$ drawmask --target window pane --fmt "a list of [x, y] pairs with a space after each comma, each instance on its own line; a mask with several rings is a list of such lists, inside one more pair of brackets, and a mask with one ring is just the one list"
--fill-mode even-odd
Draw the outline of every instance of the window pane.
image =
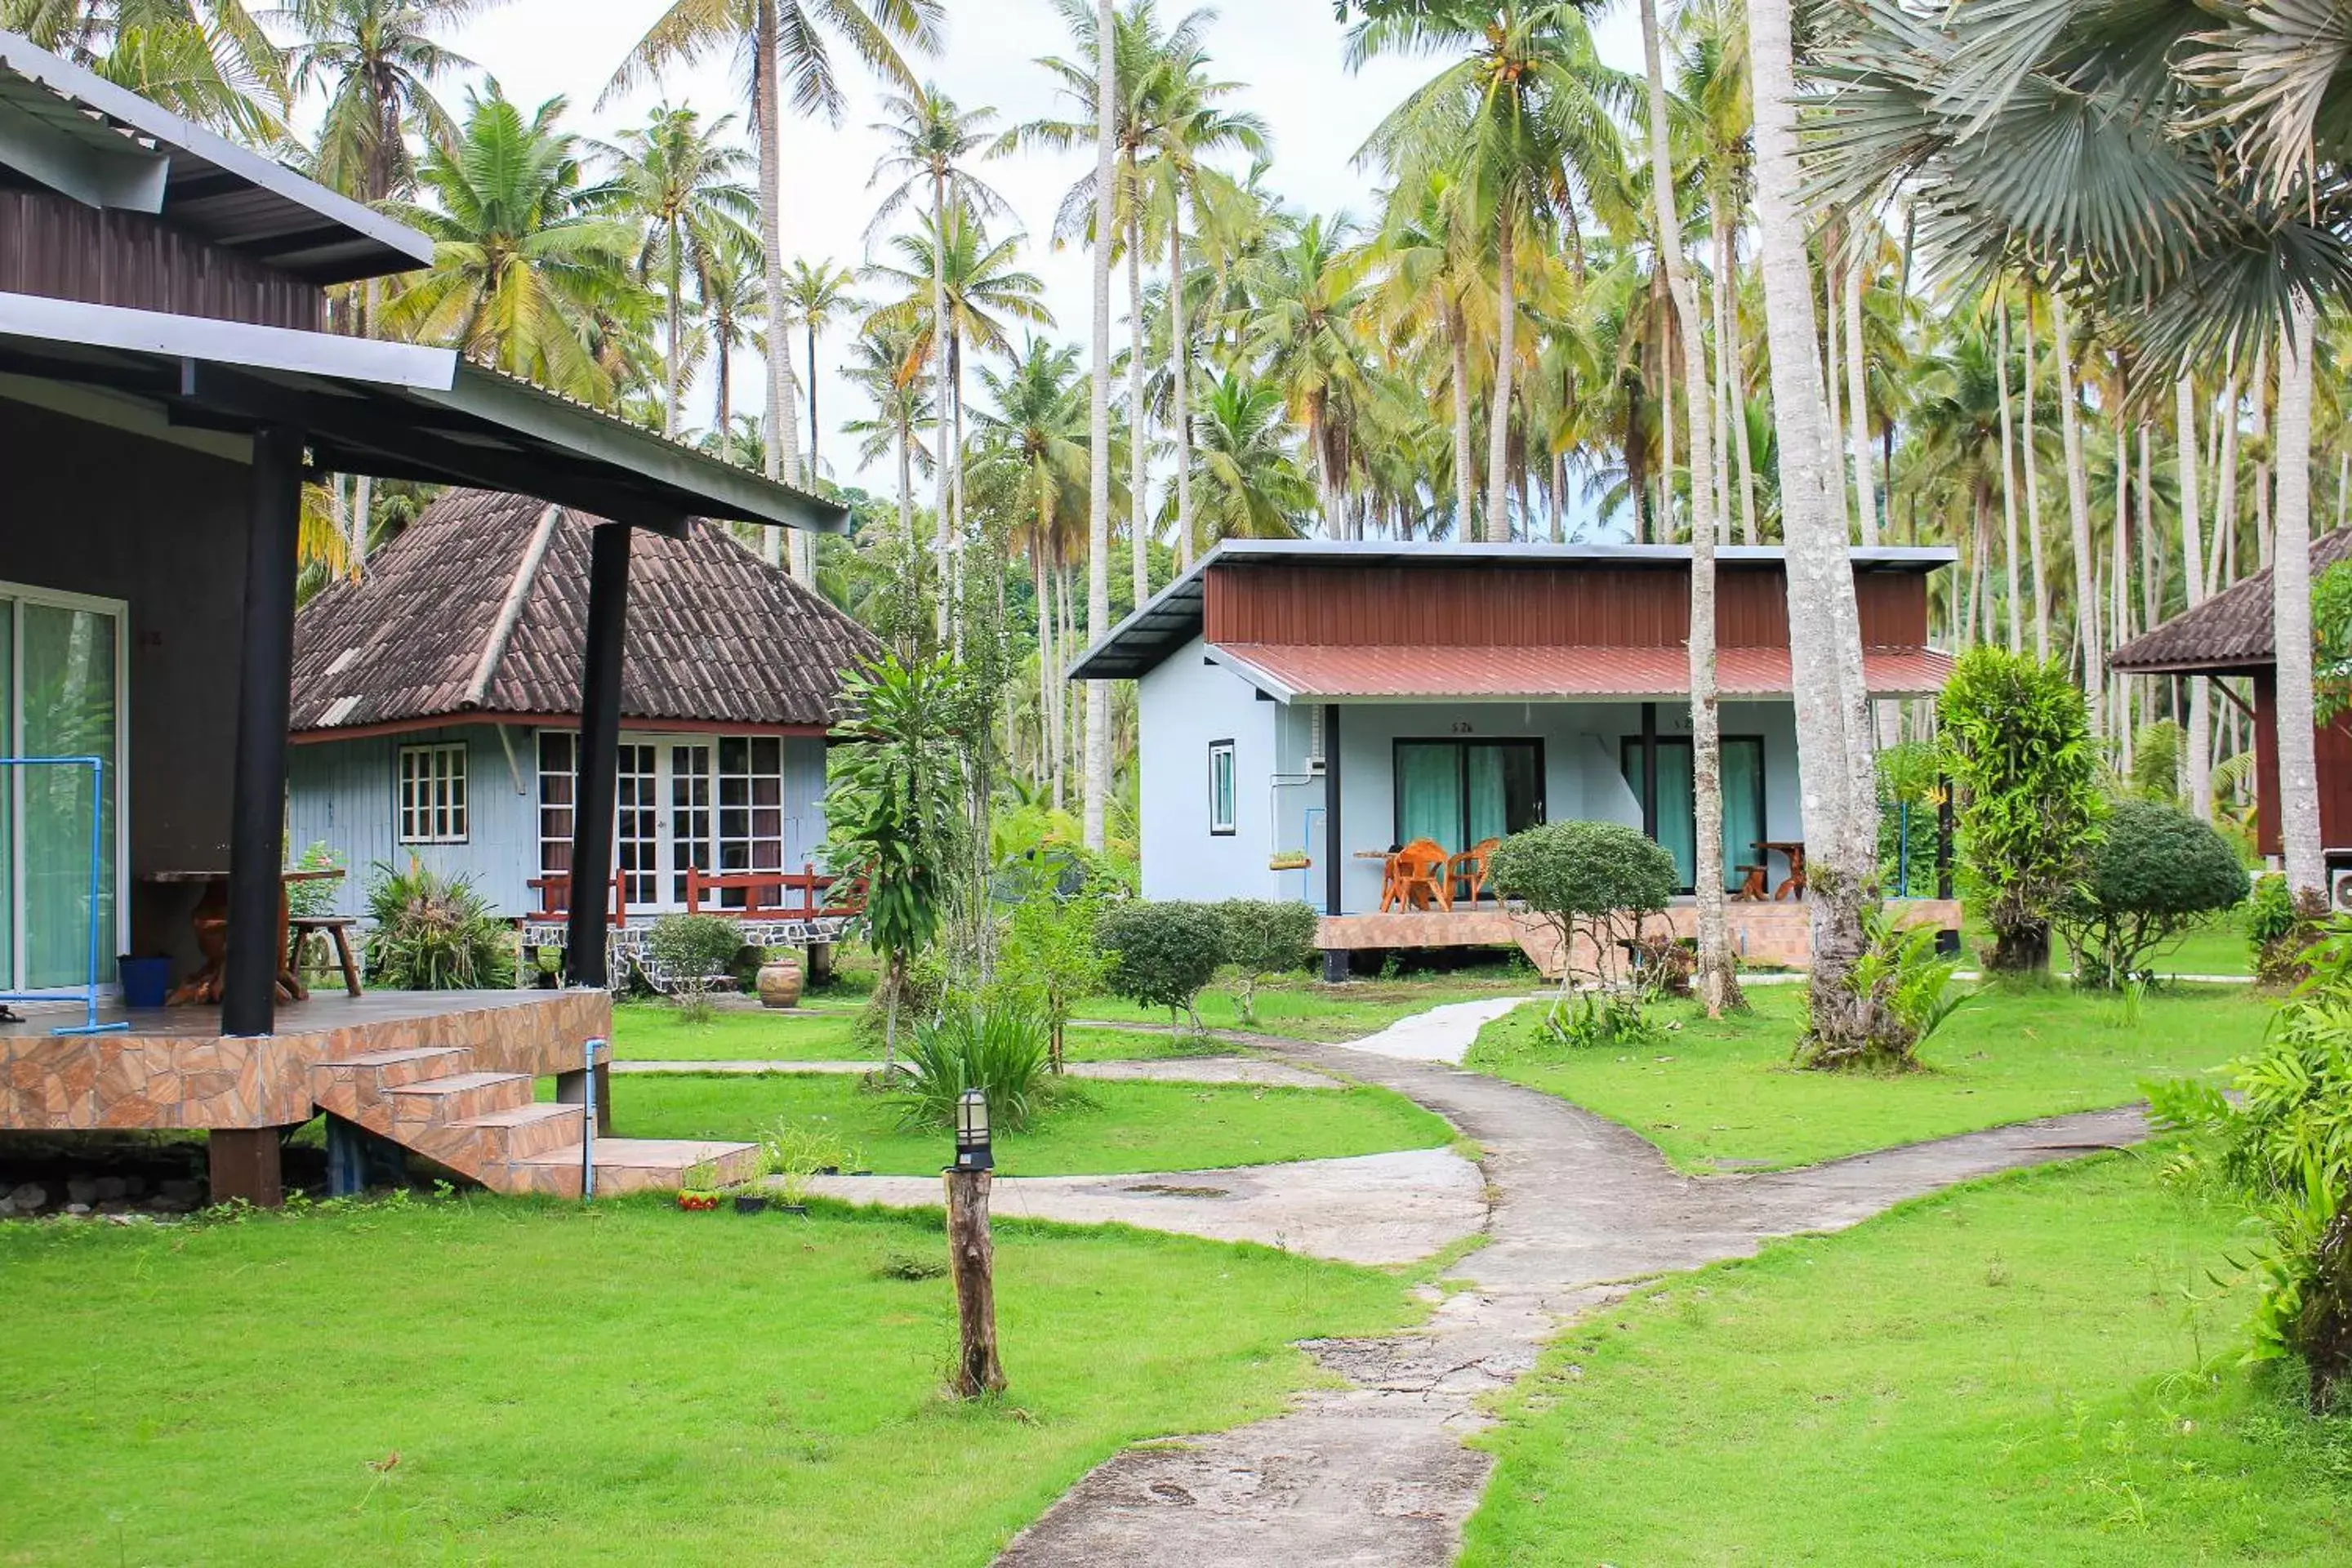
[[774, 774], [782, 772], [781, 741], [774, 737], [754, 738], [751, 742], [751, 768], [754, 773]]
[[1460, 746], [1451, 742], [1408, 742], [1396, 747], [1396, 767], [1398, 797], [1397, 827], [1399, 841], [1404, 844], [1427, 837], [1451, 852], [1462, 848], [1463, 814]]
[[24, 605], [22, 680], [23, 753], [33, 756], [98, 756], [105, 762], [105, 798], [93, 801], [93, 774], [84, 768], [45, 767], [23, 770], [23, 845], [26, 985], [33, 989], [80, 985], [87, 977], [90, 955], [92, 811], [98, 812], [100, 833], [97, 919], [101, 959], [114, 951], [115, 806], [120, 786], [116, 772], [115, 616], [103, 613], [33, 604]]

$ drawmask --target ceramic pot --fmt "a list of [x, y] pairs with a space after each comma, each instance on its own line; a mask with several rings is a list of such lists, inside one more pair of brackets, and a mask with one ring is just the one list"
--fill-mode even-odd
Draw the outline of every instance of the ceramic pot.
[[763, 1007], [787, 1009], [797, 1005], [803, 994], [803, 969], [797, 956], [787, 953], [764, 963], [758, 971], [756, 981], [758, 994]]

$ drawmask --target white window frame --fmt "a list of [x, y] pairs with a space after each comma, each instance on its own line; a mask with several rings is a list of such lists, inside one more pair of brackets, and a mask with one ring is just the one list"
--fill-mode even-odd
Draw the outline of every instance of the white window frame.
[[[466, 741], [404, 744], [397, 748], [395, 762], [395, 824], [397, 842], [403, 845], [452, 845], [470, 842], [469, 745]], [[426, 795], [422, 802], [415, 798], [415, 786], [422, 782]], [[421, 774], [412, 770], [412, 762], [421, 760], [425, 765]]]
[[[1239, 784], [1235, 742], [1232, 738], [1209, 742], [1209, 804], [1210, 833], [1212, 837], [1232, 837], [1237, 835]], [[1224, 769], [1230, 799], [1225, 803], [1229, 814], [1220, 819], [1219, 770], [1221, 762]]]
[[[113, 903], [116, 952], [129, 951], [131, 926], [130, 796], [131, 671], [131, 605], [128, 600], [80, 594], [0, 579], [0, 598], [50, 607], [105, 614], [113, 617], [115, 635], [115, 717], [114, 758], [108, 781], [115, 826]], [[13, 892], [25, 885], [21, 861], [1, 885], [12, 889], [7, 907], [0, 907], [0, 920], [10, 922], [13, 973], [0, 971], [0, 990], [20, 990], [29, 936], [27, 912], [21, 897]], [[9, 617], [11, 689], [0, 689], [0, 707], [9, 721], [0, 726], [10, 748], [23, 743], [15, 725], [21, 721], [25, 616], [20, 613]], [[0, 808], [11, 812], [11, 820], [21, 825], [25, 805], [22, 790], [24, 768], [1, 769], [0, 788], [8, 794]], [[79, 987], [52, 988], [60, 996], [77, 994]], [[21, 856], [22, 848], [12, 835], [10, 851]]]

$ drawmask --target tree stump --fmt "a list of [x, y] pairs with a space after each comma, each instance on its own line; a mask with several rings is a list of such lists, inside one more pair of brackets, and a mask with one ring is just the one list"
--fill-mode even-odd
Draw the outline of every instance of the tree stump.
[[1003, 1391], [1007, 1384], [998, 1354], [993, 1298], [992, 1255], [989, 1211], [992, 1173], [950, 1169], [943, 1173], [947, 1202], [947, 1221], [950, 1274], [956, 1294], [961, 1342], [950, 1386], [956, 1396], [968, 1399]]

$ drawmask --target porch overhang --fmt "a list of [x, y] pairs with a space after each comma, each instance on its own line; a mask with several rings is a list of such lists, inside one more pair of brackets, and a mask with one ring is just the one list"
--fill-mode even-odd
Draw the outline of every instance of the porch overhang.
[[[1276, 702], [1346, 703], [1679, 700], [1690, 692], [1687, 652], [1675, 647], [1349, 646], [1246, 643], [1212, 644], [1207, 645], [1206, 657]], [[1926, 697], [1940, 691], [1954, 668], [1951, 656], [1931, 648], [1874, 648], [1864, 651], [1864, 679], [1873, 698]], [[1790, 657], [1786, 649], [1741, 647], [1718, 651], [1718, 693], [1727, 700], [1786, 698], [1793, 692]]]
[[846, 510], [439, 349], [12, 293], [0, 293], [0, 394], [45, 402], [44, 389], [70, 389], [99, 416], [210, 439], [209, 450], [268, 426], [302, 431], [313, 469], [525, 493], [596, 516], [675, 534], [694, 516], [839, 533], [846, 529]]

